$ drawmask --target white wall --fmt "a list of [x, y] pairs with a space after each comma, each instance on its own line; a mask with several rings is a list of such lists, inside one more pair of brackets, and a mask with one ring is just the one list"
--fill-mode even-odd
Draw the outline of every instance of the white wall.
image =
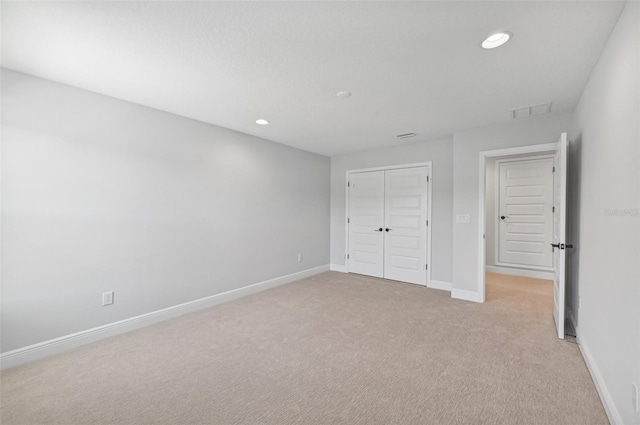
[[[9, 71], [2, 71], [2, 171], [2, 352], [318, 266], [329, 264], [329, 159], [240, 133], [85, 91]], [[115, 305], [101, 307], [101, 292], [115, 289]], [[305, 255], [303, 263], [297, 263], [297, 253]]]
[[[620, 18], [591, 76], [576, 110], [571, 136], [574, 161], [572, 173], [574, 192], [569, 198], [572, 210], [580, 214], [579, 224], [570, 228], [576, 245], [571, 262], [574, 277], [571, 298], [571, 308], [577, 321], [579, 342], [593, 368], [601, 377], [600, 388], [606, 398], [610, 397], [610, 417], [617, 422], [627, 424], [640, 424], [640, 415], [632, 411], [631, 382], [640, 385], [640, 109], [640, 68], [639, 64], [640, 42], [640, 7], [638, 2], [627, 2]], [[615, 210], [612, 216], [606, 210]]]
[[490, 266], [495, 266], [496, 258], [495, 252], [496, 246], [496, 210], [495, 206], [497, 194], [496, 193], [496, 176], [495, 174], [496, 158], [488, 158], [486, 161], [486, 173], [485, 196], [485, 229], [486, 233], [485, 248], [485, 265]]
[[452, 143], [450, 139], [402, 145], [395, 148], [385, 149], [335, 157], [331, 158], [331, 264], [344, 266], [345, 262], [345, 208], [346, 192], [345, 177], [348, 170], [387, 166], [432, 161], [432, 227], [432, 279], [451, 283], [452, 199]]
[[478, 238], [479, 226], [478, 219], [479, 197], [479, 153], [482, 151], [557, 142], [561, 133], [569, 130], [571, 123], [571, 114], [552, 114], [527, 119], [515, 120], [505, 125], [470, 130], [454, 134], [453, 146], [453, 169], [455, 170], [453, 180], [453, 215], [470, 214], [469, 224], [453, 223], [453, 288], [475, 293], [479, 292], [478, 271]]

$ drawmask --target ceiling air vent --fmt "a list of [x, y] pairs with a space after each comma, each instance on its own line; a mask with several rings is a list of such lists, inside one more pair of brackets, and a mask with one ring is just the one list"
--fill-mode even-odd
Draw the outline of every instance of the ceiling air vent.
[[402, 139], [407, 138], [411, 138], [416, 136], [418, 134], [413, 132], [412, 133], [408, 133], [402, 134], [397, 135], [396, 137]]
[[540, 104], [514, 109], [511, 111], [511, 115], [512, 119], [518, 119], [548, 113], [551, 111], [552, 101], [547, 103]]

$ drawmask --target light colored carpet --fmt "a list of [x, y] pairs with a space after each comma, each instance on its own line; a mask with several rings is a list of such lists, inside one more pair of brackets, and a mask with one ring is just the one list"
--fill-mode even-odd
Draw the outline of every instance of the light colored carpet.
[[484, 305], [449, 298], [450, 293], [360, 276], [330, 272], [86, 346], [52, 358], [4, 371], [1, 376], [2, 424], [460, 424], [607, 424], [607, 419], [577, 346], [555, 338], [552, 314], [552, 288], [549, 281], [491, 275], [488, 280], [487, 301]]

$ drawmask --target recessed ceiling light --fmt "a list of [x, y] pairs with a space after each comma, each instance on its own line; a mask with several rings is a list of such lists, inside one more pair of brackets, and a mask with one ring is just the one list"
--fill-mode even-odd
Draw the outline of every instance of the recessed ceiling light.
[[265, 119], [260, 119], [256, 120], [256, 122], [258, 125], [268, 125], [269, 123], [269, 121]]
[[486, 49], [492, 49], [500, 46], [506, 43], [510, 38], [510, 34], [504, 32], [500, 32], [492, 35], [486, 38], [482, 43], [482, 47]]
[[345, 99], [351, 96], [351, 93], [347, 91], [339, 91], [336, 96], [340, 98]]

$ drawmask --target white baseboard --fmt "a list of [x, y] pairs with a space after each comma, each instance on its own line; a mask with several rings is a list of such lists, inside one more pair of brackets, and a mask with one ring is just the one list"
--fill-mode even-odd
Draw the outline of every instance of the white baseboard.
[[434, 289], [449, 291], [453, 290], [452, 289], [453, 284], [450, 282], [436, 280], [432, 279], [429, 286], [427, 287]]
[[261, 282], [233, 290], [195, 300], [130, 318], [82, 331], [39, 343], [0, 354], [0, 366], [2, 370], [44, 358], [109, 337], [124, 333], [175, 317], [253, 294], [330, 270], [329, 265], [325, 265]]
[[533, 270], [519, 269], [505, 267], [495, 266], [485, 266], [485, 272], [492, 273], [517, 276], [541, 279], [552, 280], [554, 279], [554, 274], [553, 272]]
[[622, 425], [623, 421], [607, 388], [603, 378], [596, 363], [595, 362], [587, 345], [578, 338], [580, 351], [583, 357], [604, 407], [605, 411], [610, 423], [613, 425]]
[[452, 288], [451, 293], [451, 297], [457, 299], [475, 302], [482, 303], [483, 301], [479, 292], [464, 290], [460, 289]]
[[330, 270], [344, 273], [347, 273], [347, 270], [345, 265], [331, 264], [330, 265]]

